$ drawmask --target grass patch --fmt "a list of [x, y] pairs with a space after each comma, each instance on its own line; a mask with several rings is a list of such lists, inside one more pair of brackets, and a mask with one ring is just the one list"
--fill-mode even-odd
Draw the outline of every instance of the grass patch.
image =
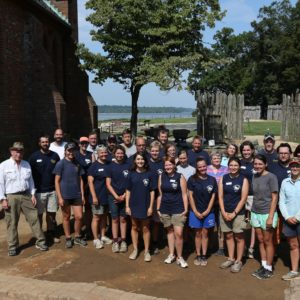
[[267, 132], [269, 131], [276, 136], [279, 136], [281, 133], [281, 121], [260, 121], [254, 122], [256, 121], [251, 121], [249, 122], [245, 122], [244, 125], [244, 134], [247, 135], [263, 135]]

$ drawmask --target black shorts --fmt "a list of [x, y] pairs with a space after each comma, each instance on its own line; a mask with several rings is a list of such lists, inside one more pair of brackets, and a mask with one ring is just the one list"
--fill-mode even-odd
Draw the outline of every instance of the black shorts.
[[72, 206], [79, 206], [83, 205], [82, 199], [78, 198], [73, 198], [71, 199], [64, 199], [64, 203], [67, 205]]

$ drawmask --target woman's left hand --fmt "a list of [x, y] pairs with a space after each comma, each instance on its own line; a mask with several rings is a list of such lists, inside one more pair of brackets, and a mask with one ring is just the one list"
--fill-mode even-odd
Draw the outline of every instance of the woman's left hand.
[[182, 216], [186, 216], [187, 214], [187, 210], [186, 210], [182, 212], [181, 215]]
[[271, 217], [269, 216], [266, 221], [266, 229], [272, 229], [273, 221], [273, 217]]
[[149, 207], [147, 211], [147, 216], [151, 216], [153, 213], [153, 209]]

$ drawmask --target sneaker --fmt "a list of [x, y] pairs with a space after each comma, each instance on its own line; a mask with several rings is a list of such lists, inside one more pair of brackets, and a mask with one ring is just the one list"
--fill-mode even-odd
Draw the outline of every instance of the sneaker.
[[97, 239], [95, 240], [93, 240], [93, 244], [96, 249], [100, 249], [104, 248], [103, 242], [101, 240]]
[[207, 258], [204, 256], [201, 257], [200, 266], [207, 266]]
[[231, 267], [230, 271], [233, 273], [237, 273], [241, 271], [242, 265], [243, 265], [241, 261], [235, 261], [233, 265]]
[[128, 248], [127, 247], [127, 243], [124, 241], [122, 241], [119, 248], [119, 252], [123, 253], [127, 252]]
[[223, 262], [220, 266], [221, 269], [225, 269], [232, 266], [233, 265], [235, 261], [228, 258], [225, 262]]
[[134, 260], [137, 258], [138, 254], [138, 250], [136, 249], [135, 248], [131, 254], [130, 253], [129, 259]]
[[223, 248], [219, 248], [214, 254], [216, 256], [225, 256], [225, 252]]
[[257, 278], [262, 280], [271, 279], [269, 278], [273, 277], [273, 272], [266, 269], [265, 269], [255, 277], [257, 277]]
[[158, 255], [160, 252], [158, 247], [156, 246], [154, 246], [153, 249], [153, 253], [154, 255]]
[[200, 266], [202, 261], [202, 257], [199, 255], [198, 254], [194, 260], [194, 265], [199, 266]]
[[187, 262], [182, 258], [184, 257], [179, 257], [179, 259], [178, 257], [176, 261], [177, 265], [178, 265], [182, 268], [187, 268], [188, 266]]
[[169, 256], [164, 260], [164, 263], [169, 264], [173, 263], [175, 260], [175, 255], [171, 254], [167, 255]]
[[261, 267], [252, 273], [251, 275], [255, 277], [259, 276], [261, 272], [262, 273], [264, 271], [264, 267], [262, 265]]
[[12, 250], [8, 250], [8, 256], [17, 256], [17, 250], [15, 249], [10, 249]]
[[73, 246], [73, 242], [71, 238], [66, 238], [65, 247], [66, 248], [72, 248]]
[[253, 259], [254, 257], [254, 249], [253, 248], [249, 248], [248, 251], [247, 257], [250, 259]]
[[151, 256], [148, 250], [146, 253], [145, 251], [144, 257], [144, 261], [147, 262], [151, 262], [152, 258], [151, 260]]
[[75, 237], [74, 242], [74, 244], [79, 245], [84, 247], [88, 245], [87, 244], [86, 239], [85, 241], [82, 237], [78, 236], [79, 237]]
[[107, 236], [102, 236], [101, 239], [101, 241], [104, 242], [102, 243], [107, 245], [112, 244], [113, 241], [109, 238]]
[[47, 234], [48, 239], [49, 237], [50, 242], [56, 243], [60, 243], [60, 239], [56, 233], [54, 232], [56, 231], [48, 231]]
[[112, 247], [112, 252], [114, 253], [118, 253], [120, 251], [119, 244], [118, 242], [113, 242]]
[[36, 244], [36, 246], [35, 244], [36, 248], [42, 251], [48, 251], [49, 248], [48, 247], [46, 244]]
[[300, 273], [299, 272], [291, 271], [286, 274], [282, 276], [282, 280], [283, 280], [287, 281], [292, 279], [295, 278], [299, 277]]

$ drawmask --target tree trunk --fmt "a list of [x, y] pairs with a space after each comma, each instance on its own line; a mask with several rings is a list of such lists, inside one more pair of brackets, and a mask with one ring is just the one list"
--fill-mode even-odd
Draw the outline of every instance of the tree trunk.
[[138, 111], [138, 100], [140, 91], [142, 87], [142, 85], [132, 85], [132, 87], [130, 88], [132, 104], [131, 109], [131, 117], [130, 128], [132, 132], [132, 135], [135, 136], [137, 135], [137, 129]]

